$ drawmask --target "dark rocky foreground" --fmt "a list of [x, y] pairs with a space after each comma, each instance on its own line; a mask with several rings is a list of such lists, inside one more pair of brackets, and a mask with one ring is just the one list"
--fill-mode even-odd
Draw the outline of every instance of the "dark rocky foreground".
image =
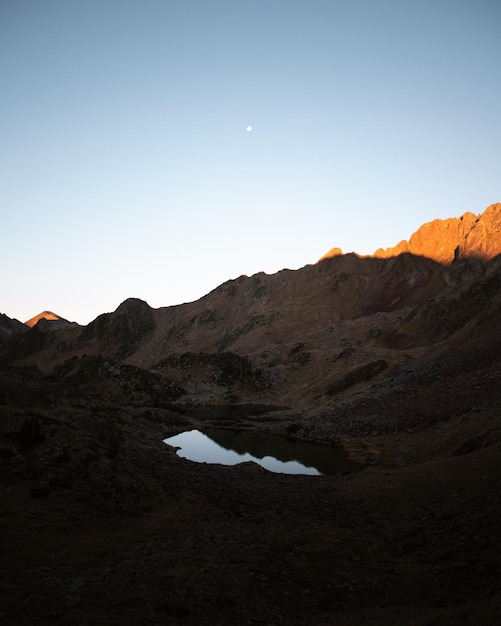
[[[86, 377], [76, 377], [80, 394], [71, 393], [71, 384], [32, 368], [6, 368], [0, 373], [1, 423], [1, 620], [3, 624], [178, 624], [417, 625], [496, 624], [501, 620], [501, 473], [499, 459], [501, 451], [499, 361], [484, 353], [444, 362], [455, 370], [441, 373], [428, 367], [405, 374], [384, 388], [371, 388], [372, 403], [361, 393], [338, 404], [342, 421], [334, 413], [315, 420], [296, 411], [208, 413], [177, 410], [168, 392], [152, 406], [145, 401], [143, 373], [134, 381], [132, 370], [118, 372], [122, 383], [102, 376], [102, 362], [95, 364], [102, 382], [97, 387], [85, 364]], [[250, 464], [232, 467], [200, 465], [179, 458], [161, 440], [171, 434], [200, 424], [263, 430], [341, 445], [366, 468], [354, 474], [316, 477], [275, 475]]]

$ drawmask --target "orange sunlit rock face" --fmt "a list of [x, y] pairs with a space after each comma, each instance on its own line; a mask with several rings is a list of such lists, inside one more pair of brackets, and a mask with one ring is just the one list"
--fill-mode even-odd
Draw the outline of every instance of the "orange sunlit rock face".
[[62, 319], [58, 315], [50, 311], [44, 311], [29, 320], [24, 323], [31, 328], [37, 324], [41, 319], [52, 320], [56, 321]]
[[477, 216], [469, 212], [458, 218], [452, 218], [443, 220], [437, 219], [423, 225], [412, 235], [409, 241], [402, 241], [394, 247], [376, 250], [373, 256], [379, 258], [386, 258], [406, 253], [427, 257], [449, 266], [455, 259], [477, 258], [483, 261], [487, 261], [501, 253], [501, 203], [490, 205], [482, 214]]
[[[385, 249], [380, 248], [368, 257], [377, 258], [388, 258], [407, 253], [428, 258], [449, 266], [453, 261], [469, 258], [476, 258], [486, 262], [501, 253], [501, 202], [488, 207], [482, 214], [478, 215], [468, 212], [458, 218], [436, 219], [431, 222], [423, 224], [408, 240], [403, 240], [393, 247]], [[319, 261], [342, 254], [340, 248], [333, 248], [322, 257]]]
[[332, 257], [342, 255], [343, 253], [342, 249], [338, 247], [335, 247], [331, 249], [324, 255], [319, 259], [319, 262]]

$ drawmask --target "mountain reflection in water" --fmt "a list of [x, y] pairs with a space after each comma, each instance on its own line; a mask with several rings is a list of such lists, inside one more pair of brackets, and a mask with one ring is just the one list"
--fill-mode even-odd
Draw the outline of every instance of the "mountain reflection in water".
[[325, 445], [290, 440], [284, 437], [251, 431], [219, 429], [207, 429], [202, 432], [197, 430], [187, 431], [163, 440], [166, 444], [180, 448], [177, 453], [180, 457], [197, 462], [230, 465], [251, 461], [270, 471], [278, 473], [317, 475], [324, 474], [335, 474], [341, 472], [356, 471], [362, 466], [348, 461], [346, 453], [342, 450]]

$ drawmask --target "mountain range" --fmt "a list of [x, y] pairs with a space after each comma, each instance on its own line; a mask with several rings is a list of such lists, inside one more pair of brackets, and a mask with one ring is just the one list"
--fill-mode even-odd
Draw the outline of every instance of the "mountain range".
[[[0, 484], [2, 489], [0, 618], [6, 624], [88, 623], [210, 625], [252, 624], [377, 626], [486, 625], [498, 623], [501, 612], [501, 464], [501, 204], [493, 204], [480, 214], [429, 222], [396, 246], [365, 257], [334, 248], [305, 268], [231, 279], [195, 302], [155, 309], [134, 297], [82, 327], [46, 310], [25, 323], [0, 315]], [[163, 440], [183, 431], [215, 429], [223, 447], [232, 433], [272, 437], [288, 444], [321, 445], [318, 454], [341, 453], [347, 463], [333, 475], [303, 476], [273, 474], [249, 462], [232, 467], [188, 461]]]
[[139, 299], [126, 300], [112, 313], [102, 315], [83, 328], [47, 311], [22, 324], [2, 316], [3, 338], [12, 337], [0, 353], [1, 363], [34, 365], [47, 374], [68, 359], [99, 356], [156, 373], [182, 390], [185, 403], [282, 403], [314, 413], [327, 408], [349, 389], [362, 390], [375, 384], [386, 384], [411, 366], [441, 359], [441, 354], [455, 350], [461, 352], [497, 332], [501, 262], [501, 204], [494, 204], [477, 217], [469, 212], [460, 217], [426, 223], [406, 241], [370, 256], [343, 253], [335, 248], [315, 263], [298, 270], [284, 270], [270, 276], [263, 273], [226, 282], [196, 302], [154, 309]]

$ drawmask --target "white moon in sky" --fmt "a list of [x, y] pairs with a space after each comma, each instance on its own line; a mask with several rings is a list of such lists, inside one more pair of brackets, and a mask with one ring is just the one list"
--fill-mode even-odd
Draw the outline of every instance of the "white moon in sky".
[[252, 130], [252, 125], [251, 127], [250, 125], [246, 127], [246, 131], [250, 133], [251, 131], [252, 133], [253, 128]]

